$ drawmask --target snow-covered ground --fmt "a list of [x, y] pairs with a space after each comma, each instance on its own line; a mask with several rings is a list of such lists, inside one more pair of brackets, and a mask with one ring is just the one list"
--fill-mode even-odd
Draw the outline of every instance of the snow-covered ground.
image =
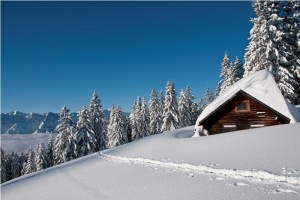
[[205, 137], [191, 138], [194, 127], [189, 127], [149, 137], [112, 149], [101, 152], [42, 171], [24, 176], [8, 182], [2, 185], [2, 200], [21, 199], [116, 199], [255, 199], [300, 199], [300, 160], [299, 156], [300, 150], [300, 123], [293, 124], [269, 127], [240, 131]]

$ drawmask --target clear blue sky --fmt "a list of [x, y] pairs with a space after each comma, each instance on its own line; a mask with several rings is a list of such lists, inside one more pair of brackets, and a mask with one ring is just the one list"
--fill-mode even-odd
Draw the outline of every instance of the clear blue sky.
[[137, 96], [146, 96], [148, 101], [151, 88], [164, 91], [167, 80], [174, 81], [177, 92], [189, 85], [193, 90], [197, 99], [203, 95], [207, 87], [215, 90], [219, 78], [220, 66], [226, 50], [233, 61], [236, 55], [243, 58], [248, 41], [249, 32], [253, 25], [249, 22], [250, 17], [255, 17], [250, 2], [1, 2], [2, 32], [1, 99], [2, 112], [17, 110], [24, 112], [35, 112], [42, 113], [50, 111], [58, 112], [64, 104], [76, 113], [84, 104], [89, 104], [93, 90], [96, 90], [102, 100], [103, 107], [108, 108], [113, 104], [120, 104], [124, 111], [130, 112], [133, 103]]

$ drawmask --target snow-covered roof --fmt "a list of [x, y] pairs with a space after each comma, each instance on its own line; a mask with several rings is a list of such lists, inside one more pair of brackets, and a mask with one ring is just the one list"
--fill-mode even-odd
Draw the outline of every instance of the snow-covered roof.
[[266, 69], [249, 75], [235, 83], [205, 108], [201, 114], [198, 118], [196, 124], [197, 125], [205, 119], [211, 114], [222, 106], [226, 102], [234, 97], [237, 92], [241, 91], [245, 92], [248, 94], [286, 117], [290, 119], [290, 123], [300, 122], [300, 114], [299, 110], [285, 99], [281, 93], [271, 73]]

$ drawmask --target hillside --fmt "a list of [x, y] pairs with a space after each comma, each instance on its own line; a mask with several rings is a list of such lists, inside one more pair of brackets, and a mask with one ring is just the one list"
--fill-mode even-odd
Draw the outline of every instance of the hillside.
[[299, 123], [261, 128], [241, 131], [205, 137], [192, 138], [194, 126], [145, 138], [125, 145], [88, 156], [39, 172], [24, 176], [8, 182], [2, 185], [2, 200], [15, 199], [73, 199], [201, 199], [299, 199], [300, 193], [300, 161], [299, 157], [300, 147]]

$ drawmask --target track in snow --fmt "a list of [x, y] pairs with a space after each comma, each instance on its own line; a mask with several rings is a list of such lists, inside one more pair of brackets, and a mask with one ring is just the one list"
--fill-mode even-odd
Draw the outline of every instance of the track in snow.
[[103, 153], [104, 152], [99, 152], [98, 155], [109, 160], [113, 160], [130, 163], [141, 164], [145, 164], [159, 167], [168, 168], [174, 169], [182, 171], [192, 171], [200, 174], [215, 175], [223, 176], [238, 179], [242, 179], [248, 181], [262, 182], [273, 183], [284, 183], [294, 187], [300, 188], [300, 177], [285, 176], [273, 174], [269, 172], [265, 171], [255, 171], [231, 169], [219, 169], [206, 166], [202, 165], [197, 166], [186, 163], [179, 164], [179, 163], [168, 162], [164, 162], [150, 159], [140, 158], [131, 158], [127, 157], [115, 156]]

